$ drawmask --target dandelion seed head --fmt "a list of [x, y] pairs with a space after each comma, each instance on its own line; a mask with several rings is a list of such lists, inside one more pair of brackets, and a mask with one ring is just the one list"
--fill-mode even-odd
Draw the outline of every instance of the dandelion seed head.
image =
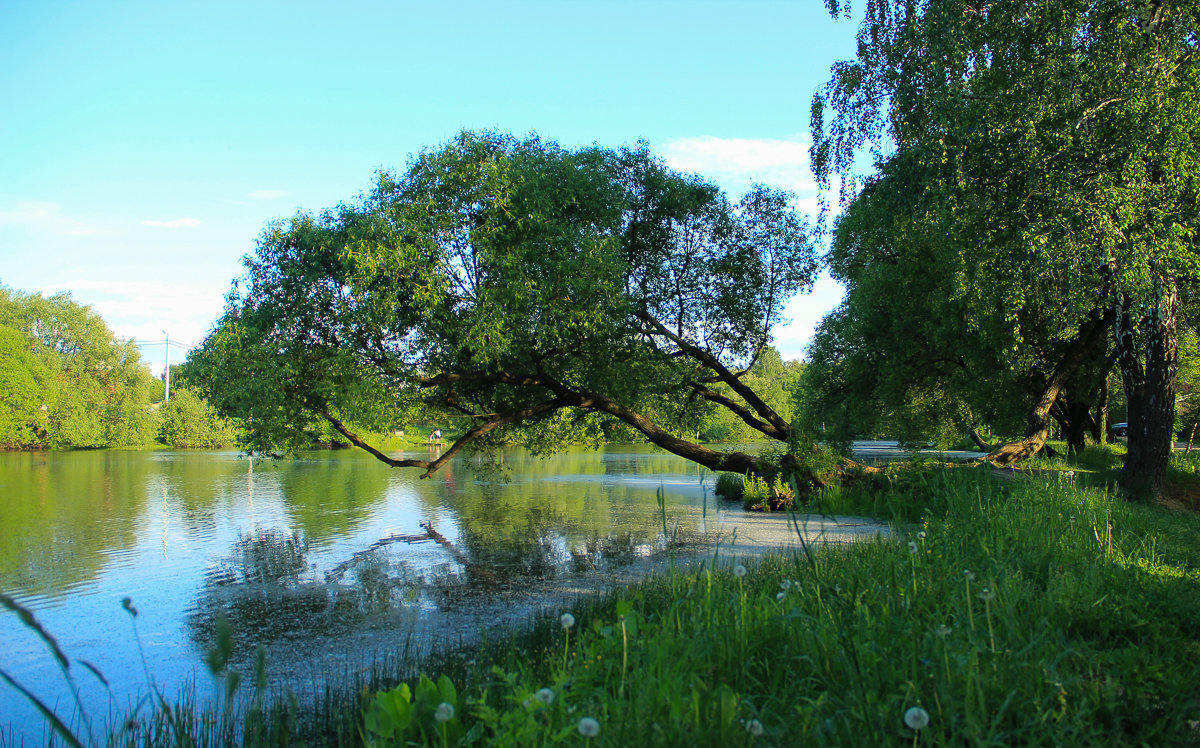
[[783, 602], [786, 598], [786, 593], [781, 591], [781, 592], [777, 593], [776, 598], [777, 602]]
[[937, 635], [943, 638], [947, 637], [952, 631], [952, 628], [944, 624], [940, 624], [935, 631]]
[[734, 566], [733, 571], [734, 575], [739, 578], [743, 578], [747, 575], [747, 570], [745, 566], [740, 564]]
[[914, 554], [918, 553], [919, 547], [918, 549], [918, 544], [914, 541], [910, 541], [908, 544], [910, 554]]
[[793, 581], [789, 579], [785, 579], [780, 582], [780, 587], [783, 591], [787, 591], [791, 589], [793, 585]]
[[963, 574], [967, 581], [971, 582], [975, 581], [976, 577], [974, 573], [969, 569], [964, 569]]
[[992, 600], [994, 598], [994, 594], [989, 588], [985, 587], [981, 591], [978, 595], [981, 600], [988, 601]]
[[455, 710], [453, 706], [446, 702], [441, 702], [437, 708], [434, 715], [437, 722], [442, 723], [447, 722], [453, 718], [455, 714]]
[[586, 738], [592, 738], [597, 736], [600, 730], [600, 724], [596, 719], [589, 717], [585, 717], [579, 720], [577, 729], [582, 736]]
[[562, 614], [560, 618], [560, 624], [565, 629], [570, 629], [575, 625], [576, 621], [575, 617], [570, 612]]
[[760, 736], [764, 733], [764, 728], [761, 722], [756, 719], [752, 719], [745, 723], [745, 728], [747, 732], [754, 736]]
[[919, 540], [924, 540], [927, 536], [926, 532], [923, 530], [919, 532], [918, 532], [917, 536]]
[[928, 712], [921, 707], [915, 706], [907, 710], [904, 714], [904, 722], [910, 729], [917, 730], [923, 729], [924, 727], [928, 726], [930, 719]]
[[548, 688], [541, 688], [534, 695], [535, 700], [545, 705], [549, 705], [553, 703], [555, 696], [554, 692]]

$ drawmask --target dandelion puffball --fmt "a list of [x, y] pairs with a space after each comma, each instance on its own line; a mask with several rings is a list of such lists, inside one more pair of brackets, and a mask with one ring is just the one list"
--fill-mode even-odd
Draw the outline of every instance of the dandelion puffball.
[[904, 715], [904, 721], [907, 726], [914, 730], [919, 730], [929, 725], [930, 719], [928, 712], [920, 707], [914, 706], [907, 710]]

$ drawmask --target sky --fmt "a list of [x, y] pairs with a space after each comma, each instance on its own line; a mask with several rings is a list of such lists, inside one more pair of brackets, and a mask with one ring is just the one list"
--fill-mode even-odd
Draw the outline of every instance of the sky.
[[[856, 22], [830, 19], [820, 0], [573, 0], [393, 2], [60, 2], [56, 0], [0, 0], [0, 284], [15, 290], [48, 294], [63, 291], [99, 312], [118, 336], [144, 341], [170, 339], [192, 346], [201, 342], [222, 311], [224, 297], [269, 222], [350, 202], [369, 188], [377, 170], [402, 171], [413, 155], [442, 145], [462, 130], [495, 130], [556, 141], [566, 147], [633, 145], [643, 139], [675, 169], [704, 175], [736, 199], [754, 182], [795, 191], [800, 209], [816, 214], [816, 191], [808, 160], [810, 102], [835, 61], [853, 58]], [[790, 322], [776, 330], [776, 345], [787, 358], [800, 358], [819, 318], [841, 300], [842, 290], [827, 277], [786, 309]], [[151, 364], [163, 357], [164, 346], [145, 346]]]

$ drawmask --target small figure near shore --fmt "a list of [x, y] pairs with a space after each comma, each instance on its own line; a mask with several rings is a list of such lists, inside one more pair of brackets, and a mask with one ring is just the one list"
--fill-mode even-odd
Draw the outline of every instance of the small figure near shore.
[[439, 446], [443, 445], [441, 428], [438, 428], [431, 432], [428, 438], [429, 444]]

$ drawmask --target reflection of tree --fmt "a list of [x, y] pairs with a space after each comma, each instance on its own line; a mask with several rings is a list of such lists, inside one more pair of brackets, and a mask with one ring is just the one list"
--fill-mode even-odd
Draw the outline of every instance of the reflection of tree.
[[286, 470], [280, 472], [279, 483], [284, 495], [290, 524], [316, 544], [347, 534], [370, 520], [373, 508], [386, 500], [389, 478], [388, 472], [364, 468], [371, 458], [343, 452], [308, 454], [305, 459], [291, 463]]
[[156, 470], [140, 452], [77, 452], [48, 454], [22, 453], [0, 455], [0, 483], [5, 497], [0, 502], [0, 588], [28, 595], [55, 595], [94, 578], [109, 558], [109, 551], [129, 549], [135, 543], [138, 518], [146, 511], [146, 484]]
[[402, 562], [397, 563], [367, 554], [358, 558], [339, 579], [330, 580], [309, 561], [310, 543], [302, 534], [259, 528], [252, 532], [240, 534], [229, 555], [211, 567], [187, 622], [193, 639], [203, 650], [213, 646], [218, 616], [223, 615], [230, 622], [239, 654], [246, 655], [257, 645], [310, 636], [334, 636], [379, 623], [396, 610], [412, 604], [419, 577]]

